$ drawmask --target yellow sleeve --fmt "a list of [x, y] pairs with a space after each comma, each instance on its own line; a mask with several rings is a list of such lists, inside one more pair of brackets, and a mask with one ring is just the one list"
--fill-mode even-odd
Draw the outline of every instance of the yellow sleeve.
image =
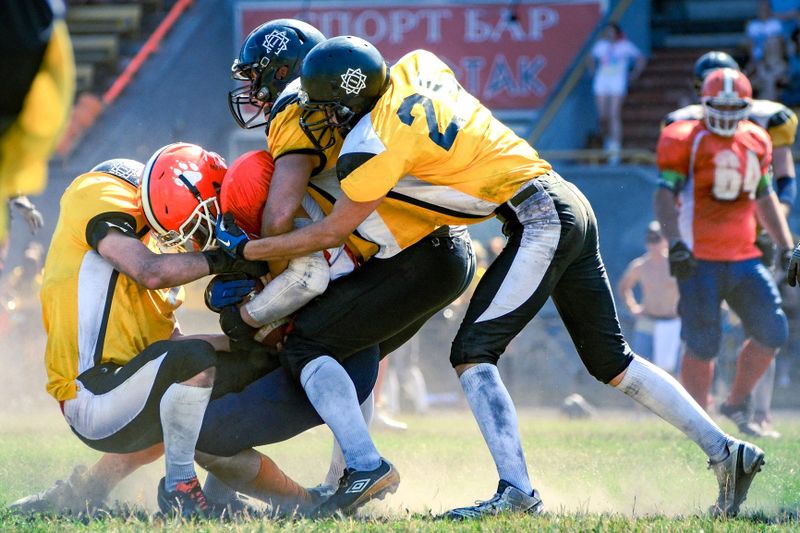
[[289, 153], [315, 153], [319, 152], [303, 131], [299, 122], [302, 110], [298, 105], [293, 103], [288, 105], [282, 110], [273, 116], [270, 121], [267, 142], [269, 151], [274, 160]]
[[68, 188], [61, 200], [61, 216], [67, 219], [69, 228], [73, 230], [73, 237], [79, 242], [91, 247], [91, 234], [94, 230], [94, 225], [100, 221], [114, 221], [110, 223], [120, 226], [119, 230], [134, 235], [140, 235], [147, 232], [148, 228], [137, 202], [137, 191], [133, 185], [119, 178], [104, 174], [96, 173], [81, 176]]
[[783, 107], [780, 111], [771, 116], [766, 127], [772, 140], [773, 147], [777, 147], [790, 146], [794, 144], [796, 136], [798, 121], [796, 114], [789, 108]]

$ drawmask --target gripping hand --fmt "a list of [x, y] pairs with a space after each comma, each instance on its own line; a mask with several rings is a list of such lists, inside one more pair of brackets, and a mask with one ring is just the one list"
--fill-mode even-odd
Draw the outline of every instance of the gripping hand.
[[218, 245], [226, 252], [234, 258], [244, 259], [244, 247], [249, 239], [245, 232], [236, 224], [233, 214], [229, 212], [217, 217], [215, 233]]
[[256, 280], [243, 273], [233, 273], [215, 276], [209, 283], [205, 291], [205, 304], [212, 311], [218, 313], [225, 307], [238, 304], [244, 300], [249, 294], [255, 290], [257, 284]]
[[681, 241], [677, 241], [670, 247], [668, 259], [670, 270], [670, 275], [679, 280], [683, 280], [689, 278], [693, 273], [696, 267], [696, 260], [685, 242]]

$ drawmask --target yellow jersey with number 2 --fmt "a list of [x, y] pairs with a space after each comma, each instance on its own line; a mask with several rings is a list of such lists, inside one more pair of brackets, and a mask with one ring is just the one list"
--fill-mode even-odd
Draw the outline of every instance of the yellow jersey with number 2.
[[432, 53], [418, 49], [406, 55], [390, 68], [390, 86], [367, 115], [361, 119], [346, 137], [337, 164], [337, 172], [343, 192], [351, 199], [360, 202], [372, 201], [385, 195], [390, 199], [399, 200], [418, 213], [425, 211], [435, 224], [470, 224], [492, 216], [495, 208], [512, 197], [524, 183], [551, 170], [550, 164], [542, 159], [531, 146], [498, 120], [478, 100], [463, 89], [448, 66]]

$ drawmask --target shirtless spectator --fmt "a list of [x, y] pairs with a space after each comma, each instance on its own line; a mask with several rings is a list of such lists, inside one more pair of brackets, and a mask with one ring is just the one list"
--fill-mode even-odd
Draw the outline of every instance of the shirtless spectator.
[[[627, 308], [636, 318], [635, 330], [631, 345], [634, 351], [672, 374], [676, 374], [680, 345], [680, 319], [677, 314], [678, 292], [677, 282], [670, 275], [669, 270], [667, 241], [662, 236], [659, 223], [655, 220], [649, 224], [645, 238], [647, 252], [634, 260], [629, 264], [619, 284], [618, 289]], [[637, 300], [634, 289], [638, 285], [642, 294], [641, 302]]]

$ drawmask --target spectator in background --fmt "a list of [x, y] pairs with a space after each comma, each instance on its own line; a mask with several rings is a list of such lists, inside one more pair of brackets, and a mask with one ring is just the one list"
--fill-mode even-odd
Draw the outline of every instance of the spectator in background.
[[[632, 347], [635, 352], [674, 375], [676, 374], [679, 355], [681, 346], [680, 335], [681, 322], [677, 312], [678, 288], [676, 280], [670, 275], [668, 257], [668, 244], [661, 233], [660, 225], [656, 220], [649, 224], [645, 235], [646, 253], [632, 261], [628, 266], [618, 286], [618, 290], [626, 307], [636, 318]], [[638, 286], [641, 293], [641, 302], [637, 300], [634, 290]]]
[[618, 164], [622, 138], [621, 108], [626, 94], [629, 81], [635, 80], [643, 71], [646, 61], [637, 47], [627, 39], [618, 24], [612, 22], [604, 29], [601, 37], [593, 47], [591, 55], [590, 72], [593, 76], [593, 87], [601, 134], [604, 140], [604, 148], [608, 155], [610, 164]]
[[749, 72], [753, 72], [757, 64], [763, 60], [767, 44], [770, 39], [778, 39], [782, 41], [783, 37], [783, 27], [781, 21], [773, 15], [769, 0], [760, 0], [758, 7], [758, 18], [748, 22], [745, 30], [750, 62]]
[[784, 48], [782, 39], [778, 37], [771, 37], [765, 42], [762, 59], [752, 65], [753, 69], [751, 77], [754, 93], [759, 98], [765, 100], [778, 100], [778, 87], [788, 84], [788, 72], [787, 63], [784, 58]]

